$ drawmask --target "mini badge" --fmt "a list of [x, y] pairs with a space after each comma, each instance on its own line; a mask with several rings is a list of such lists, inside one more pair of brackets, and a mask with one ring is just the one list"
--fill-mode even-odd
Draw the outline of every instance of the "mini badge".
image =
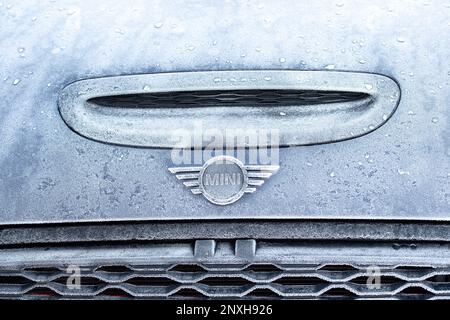
[[256, 191], [257, 187], [262, 185], [268, 178], [278, 171], [279, 166], [271, 165], [245, 165], [236, 158], [229, 156], [217, 156], [209, 160], [201, 167], [179, 167], [169, 168], [170, 172], [176, 175], [177, 179], [181, 180], [185, 186], [190, 187], [192, 194], [202, 194], [206, 199], [215, 204], [220, 205], [227, 205], [235, 202], [241, 198], [246, 193], [252, 193]]

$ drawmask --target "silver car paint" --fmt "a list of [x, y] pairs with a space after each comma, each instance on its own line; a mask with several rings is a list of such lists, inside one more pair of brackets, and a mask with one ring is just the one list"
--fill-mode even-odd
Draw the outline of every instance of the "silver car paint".
[[[450, 92], [450, 3], [445, 1], [371, 1], [369, 5], [362, 1], [194, 1], [187, 3], [180, 1], [37, 1], [3, 2], [0, 7], [0, 224], [15, 224], [72, 221], [271, 218], [450, 220], [450, 137], [449, 114]], [[68, 128], [58, 113], [57, 100], [62, 88], [74, 81], [94, 77], [163, 72], [211, 70], [240, 70], [245, 69], [335, 70], [384, 74], [398, 81], [402, 95], [397, 111], [383, 127], [361, 138], [330, 144], [288, 148], [280, 150], [280, 170], [261, 190], [230, 206], [219, 207], [191, 194], [166, 169], [171, 166], [169, 150], [122, 147], [99, 143], [81, 137]]]

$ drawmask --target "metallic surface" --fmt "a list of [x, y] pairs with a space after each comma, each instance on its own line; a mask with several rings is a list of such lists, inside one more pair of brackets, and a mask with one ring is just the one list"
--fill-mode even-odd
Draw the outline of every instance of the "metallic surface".
[[[189, 139], [188, 143], [179, 137], [180, 133], [195, 135], [200, 121], [203, 132], [214, 132], [226, 137], [229, 130], [254, 131], [265, 129], [278, 130], [280, 141], [276, 141], [277, 146], [291, 146], [324, 143], [350, 139], [371, 132], [386, 122], [394, 112], [400, 98], [400, 90], [397, 84], [391, 79], [382, 75], [346, 72], [318, 71], [248, 70], [250, 71], [223, 71], [164, 73], [91, 79], [74, 82], [63, 89], [59, 99], [59, 109], [64, 120], [75, 132], [94, 140], [123, 145], [159, 148], [197, 148], [208, 147], [207, 143], [193, 141]], [[226, 105], [209, 107], [200, 103], [193, 108], [185, 106], [182, 101], [171, 107], [140, 107], [126, 108], [101, 106], [91, 102], [100, 97], [147, 93], [194, 92], [204, 92], [218, 90], [225, 92], [229, 90], [300, 90], [315, 92], [323, 92], [362, 93], [368, 95], [363, 99], [351, 101], [322, 104], [293, 104], [282, 106], [264, 106], [258, 103], [248, 106], [236, 104], [231, 107]], [[269, 138], [267, 141], [250, 142], [245, 145], [251, 147], [274, 144]]]
[[[229, 156], [222, 156], [211, 157], [202, 167], [177, 167], [169, 168], [169, 171], [175, 175], [177, 179], [181, 180], [185, 186], [189, 188], [193, 194], [202, 194], [209, 202], [219, 205], [226, 205], [234, 203], [242, 197], [246, 193], [252, 193], [256, 191], [258, 187], [262, 186], [266, 180], [279, 170], [279, 166], [273, 165], [244, 165], [239, 159]], [[204, 180], [205, 173], [209, 168], [215, 166], [220, 171], [228, 171], [223, 167], [228, 165], [230, 173], [232, 171], [240, 176], [240, 187], [237, 191], [235, 186], [208, 186]]]
[[[94, 7], [91, 2], [82, 0], [49, 2], [29, 0], [0, 5], [0, 62], [0, 223], [5, 225], [36, 224], [63, 222], [147, 221], [227, 219], [301, 219], [411, 221], [450, 221], [450, 154], [448, 104], [450, 100], [449, 19], [450, 9], [446, 1], [414, 2], [375, 0], [366, 5], [350, 0], [339, 6], [333, 1], [263, 1], [253, 2], [229, 1], [219, 5], [214, 2], [198, 1], [187, 5], [182, 1], [140, 1], [132, 4], [121, 1], [98, 1]], [[267, 182], [266, 188], [277, 191], [270, 193], [256, 192], [229, 206], [219, 207], [194, 196], [166, 170], [173, 165], [168, 150], [133, 148], [95, 142], [84, 138], [69, 129], [58, 114], [57, 98], [64, 87], [79, 79], [167, 72], [268, 69], [287, 70], [332, 70], [383, 74], [398, 81], [402, 94], [397, 110], [385, 125], [367, 135], [337, 143], [280, 149], [280, 171]]]

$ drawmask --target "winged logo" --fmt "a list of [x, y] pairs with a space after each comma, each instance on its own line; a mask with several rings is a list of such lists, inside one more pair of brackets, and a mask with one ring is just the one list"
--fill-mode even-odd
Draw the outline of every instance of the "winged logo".
[[203, 166], [187, 167], [175, 167], [169, 168], [169, 171], [175, 175], [186, 187], [190, 188], [191, 192], [196, 195], [201, 194], [208, 200], [213, 203], [219, 205], [225, 205], [233, 203], [240, 199], [246, 193], [252, 193], [256, 191], [258, 187], [262, 186], [266, 180], [279, 170], [279, 166], [273, 165], [244, 165], [239, 159], [229, 156], [217, 156], [207, 161]]

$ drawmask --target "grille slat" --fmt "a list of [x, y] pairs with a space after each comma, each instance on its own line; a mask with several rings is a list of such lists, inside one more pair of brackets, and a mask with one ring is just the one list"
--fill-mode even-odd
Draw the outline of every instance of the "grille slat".
[[44, 284], [22, 285], [0, 285], [0, 293], [2, 297], [22, 297], [28, 295], [37, 296], [41, 295], [36, 293], [43, 289], [49, 289], [47, 296], [54, 297], [98, 297], [108, 290], [114, 289], [123, 291], [132, 297], [140, 298], [165, 298], [176, 297], [180, 291], [187, 290], [192, 290], [205, 297], [220, 298], [237, 298], [251, 296], [252, 292], [263, 289], [269, 290], [281, 298], [320, 298], [326, 296], [329, 291], [339, 289], [346, 290], [358, 297], [396, 297], [396, 295], [408, 294], [417, 289], [424, 291], [431, 295], [446, 297], [450, 294], [450, 284], [445, 284], [435, 285], [424, 282], [398, 283], [381, 285], [379, 289], [370, 289], [365, 284], [343, 283], [327, 283], [294, 285], [266, 284], [226, 285], [228, 283], [218, 286], [212, 286], [200, 283], [155, 286], [135, 285], [127, 283], [115, 284], [93, 285], [81, 285], [81, 289], [70, 289], [63, 284], [51, 282]]
[[[350, 282], [356, 279], [368, 277], [364, 267], [353, 272], [343, 271], [337, 271], [332, 274], [313, 270], [306, 270], [296, 271], [292, 269], [278, 272], [261, 273], [230, 271], [223, 266], [221, 271], [211, 271], [199, 273], [183, 272], [172, 272], [169, 270], [162, 270], [159, 272], [154, 272], [136, 271], [111, 274], [95, 271], [91, 271], [87, 268], [82, 273], [83, 279], [90, 278], [109, 284], [124, 283], [134, 279], [145, 279], [149, 281], [165, 278], [168, 281], [174, 281], [181, 284], [201, 282], [212, 278], [223, 279], [224, 283], [233, 279], [237, 280], [241, 279], [254, 284], [276, 283], [284, 280], [292, 282], [296, 282], [295, 278], [300, 278], [311, 281], [314, 279], [325, 283], [343, 283]], [[381, 277], [395, 279], [399, 282], [414, 282], [445, 283], [450, 283], [450, 268], [443, 268], [420, 274], [416, 272], [405, 273], [392, 270], [385, 270], [380, 273]], [[68, 273], [62, 270], [59, 274], [41, 275], [37, 276], [19, 272], [11, 273], [0, 273], [0, 284], [46, 283], [55, 281], [62, 278], [67, 278]]]

